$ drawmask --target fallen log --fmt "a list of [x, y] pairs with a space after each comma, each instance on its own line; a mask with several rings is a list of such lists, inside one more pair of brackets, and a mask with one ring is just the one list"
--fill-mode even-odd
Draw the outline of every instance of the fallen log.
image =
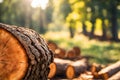
[[74, 77], [75, 73], [74, 67], [69, 64], [73, 62], [69, 60], [58, 59], [60, 58], [55, 58], [54, 61], [55, 62], [57, 66], [57, 70], [56, 75], [65, 76], [70, 79]]
[[91, 65], [90, 71], [91, 71], [93, 76], [94, 76], [95, 79], [98, 79], [99, 77], [98, 72], [103, 68], [102, 65], [94, 63]]
[[50, 50], [51, 49], [54, 53], [55, 51], [58, 47], [57, 44], [52, 41], [48, 41], [47, 43]]
[[71, 79], [78, 76], [79, 75], [87, 70], [87, 66], [88, 64], [86, 59], [83, 59], [76, 61], [67, 60], [56, 58], [54, 59], [54, 63], [51, 64], [49, 76], [47, 77], [52, 78], [56, 75], [61, 75], [65, 76], [69, 79]]
[[94, 78], [91, 72], [86, 72], [81, 74], [80, 73], [79, 77], [71, 79], [74, 80], [94, 80]]
[[81, 55], [81, 51], [79, 47], [78, 46], [74, 46], [73, 49], [75, 52], [76, 56], [80, 56]]
[[53, 55], [52, 53], [49, 49], [46, 42], [43, 39], [39, 34], [32, 30], [28, 29], [27, 29], [20, 27], [13, 26], [0, 23], [0, 80], [39, 80], [39, 79], [43, 80], [47, 80], [47, 78], [49, 71], [49, 67], [48, 67], [50, 63], [51, 63], [53, 59]]
[[109, 78], [108, 80], [120, 80], [120, 71], [118, 72]]
[[107, 79], [119, 71], [120, 71], [120, 61], [117, 62], [99, 71], [98, 74], [101, 78], [106, 79]]
[[50, 71], [48, 75], [48, 77], [49, 79], [54, 77], [56, 74], [57, 68], [56, 63], [52, 62], [54, 63], [51, 63], [49, 67], [50, 67]]
[[65, 57], [66, 59], [77, 60], [81, 59], [81, 55], [80, 54], [81, 52], [79, 47], [75, 46], [73, 48], [67, 51]]
[[92, 73], [97, 72], [99, 72], [102, 68], [103, 67], [99, 64], [93, 63], [91, 67], [91, 71]]
[[83, 58], [84, 59], [78, 60], [76, 61], [71, 63], [70, 65], [72, 65], [74, 67], [75, 71], [75, 75], [76, 77], [82, 73], [86, 71], [87, 71], [88, 64], [87, 59]]
[[69, 49], [66, 53], [66, 56], [65, 57], [69, 59], [73, 59], [79, 56], [76, 56], [75, 52], [72, 48], [70, 51]]
[[74, 71], [74, 67], [70, 65], [69, 64], [73, 61], [68, 60], [64, 60], [56, 58], [54, 59], [54, 63], [50, 64], [50, 74], [49, 72], [48, 78], [53, 78], [55, 76], [65, 76], [70, 79], [74, 77], [75, 72]]
[[61, 48], [57, 48], [55, 51], [55, 58], [65, 58], [66, 51], [65, 50]]

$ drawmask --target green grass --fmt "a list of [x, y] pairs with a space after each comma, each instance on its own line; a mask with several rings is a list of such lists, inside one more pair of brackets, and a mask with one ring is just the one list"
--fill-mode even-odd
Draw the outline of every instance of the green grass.
[[49, 32], [44, 35], [44, 36], [47, 40], [51, 40], [58, 44], [58, 46], [67, 50], [73, 47], [74, 46], [78, 46], [80, 47], [82, 52], [81, 55], [86, 56], [84, 55], [88, 55], [94, 57], [90, 59], [90, 63], [94, 63], [93, 62], [101, 64], [108, 64], [116, 62], [118, 60], [120, 60], [120, 43], [113, 42], [103, 41], [102, 42], [97, 40], [88, 40], [90, 39], [81, 34], [78, 35], [77, 33], [73, 39], [69, 38], [69, 33], [67, 32]]

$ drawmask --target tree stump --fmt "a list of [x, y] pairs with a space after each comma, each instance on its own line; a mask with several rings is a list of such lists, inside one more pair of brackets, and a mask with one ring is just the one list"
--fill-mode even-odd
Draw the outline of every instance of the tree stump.
[[25, 28], [13, 26], [0, 23], [0, 80], [47, 80], [47, 78], [49, 71], [49, 65], [53, 60], [53, 54], [49, 49], [46, 42], [44, 40], [39, 34], [32, 30]]

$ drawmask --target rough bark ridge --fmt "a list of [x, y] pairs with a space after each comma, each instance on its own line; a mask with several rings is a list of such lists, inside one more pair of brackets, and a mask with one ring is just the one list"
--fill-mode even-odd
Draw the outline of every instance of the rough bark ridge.
[[23, 47], [25, 49], [27, 57], [26, 55], [27, 58], [28, 56], [28, 66], [25, 74], [23, 75], [25, 76], [21, 76], [21, 79], [24, 80], [47, 80], [47, 78], [49, 71], [49, 66], [48, 68], [49, 64], [53, 61], [53, 55], [51, 51], [49, 49], [46, 42], [45, 42], [43, 38], [41, 38], [39, 34], [32, 30], [25, 28], [13, 26], [0, 23], [0, 29], [3, 29], [7, 31], [14, 36], [15, 36], [15, 37], [20, 43]]

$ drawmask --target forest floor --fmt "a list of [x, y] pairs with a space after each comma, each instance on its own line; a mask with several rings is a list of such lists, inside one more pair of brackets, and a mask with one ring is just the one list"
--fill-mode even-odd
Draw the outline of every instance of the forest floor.
[[106, 41], [100, 41], [96, 39], [90, 39], [82, 34], [75, 34], [75, 37], [74, 38], [70, 38], [69, 35], [69, 33], [67, 32], [47, 32], [43, 37], [47, 40], [51, 40], [55, 42], [58, 46], [67, 50], [71, 49], [74, 46], [79, 46], [81, 49], [81, 55], [84, 56], [91, 56], [90, 63], [94, 63], [92, 62], [96, 63], [103, 64], [107, 65], [105, 64], [110, 64], [115, 62], [119, 60], [120, 60], [119, 55], [120, 57], [120, 42]]

